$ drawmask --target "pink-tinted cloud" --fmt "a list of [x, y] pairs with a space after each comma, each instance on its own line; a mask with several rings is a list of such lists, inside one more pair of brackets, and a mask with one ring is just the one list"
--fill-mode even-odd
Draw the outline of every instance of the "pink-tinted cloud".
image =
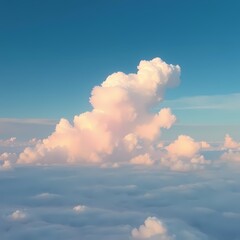
[[222, 154], [221, 159], [225, 161], [232, 162], [240, 162], [240, 143], [237, 142], [228, 134], [225, 135], [224, 146], [225, 152]]
[[236, 162], [240, 162], [240, 151], [238, 150], [229, 149], [229, 150], [222, 154], [221, 158], [222, 160], [232, 162], [230, 161]]
[[149, 217], [143, 222], [145, 223], [138, 228], [134, 228], [132, 231], [132, 238], [135, 239], [140, 239], [165, 240], [173, 240], [174, 238], [168, 235], [167, 229], [165, 225], [159, 219], [155, 217]]
[[93, 107], [92, 111], [86, 112], [74, 117], [72, 125], [67, 119], [61, 119], [52, 135], [45, 139], [34, 147], [25, 149], [19, 156], [18, 163], [59, 163], [63, 162], [95, 164], [98, 163], [102, 164], [109, 160], [109, 156], [128, 156], [128, 159], [133, 159], [145, 152], [149, 152], [161, 133], [161, 128], [170, 128], [176, 119], [169, 108], [165, 108], [156, 113], [151, 112], [152, 107], [162, 101], [166, 88], [178, 85], [180, 73], [180, 67], [165, 63], [160, 58], [156, 58], [150, 61], [140, 61], [137, 74], [125, 74], [121, 72], [115, 73], [111, 75], [99, 86], [94, 87], [90, 98], [90, 102]]
[[0, 155], [0, 170], [7, 170], [12, 169], [12, 165], [16, 162], [17, 156], [15, 153], [11, 153], [5, 152], [1, 154]]
[[224, 147], [228, 149], [233, 149], [240, 148], [240, 143], [239, 143], [232, 139], [232, 137], [228, 134], [226, 134], [224, 143]]
[[204, 142], [199, 142], [193, 141], [195, 140], [190, 137], [185, 135], [180, 135], [177, 139], [166, 147], [165, 146], [166, 152], [166, 154], [161, 159], [162, 164], [169, 167], [173, 170], [182, 171], [194, 170], [197, 169], [202, 168], [203, 165], [208, 163], [209, 162], [205, 160], [204, 156], [200, 154], [201, 147], [202, 148], [208, 146], [208, 144]]
[[154, 162], [151, 158], [149, 154], [147, 153], [145, 154], [139, 155], [132, 158], [130, 161], [131, 164], [140, 165], [152, 165]]

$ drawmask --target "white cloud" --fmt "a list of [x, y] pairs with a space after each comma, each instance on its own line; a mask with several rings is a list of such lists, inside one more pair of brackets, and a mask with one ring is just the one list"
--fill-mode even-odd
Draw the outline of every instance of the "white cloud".
[[207, 149], [211, 148], [211, 145], [205, 141], [201, 141], [200, 143], [201, 149]]
[[163, 223], [158, 219], [155, 217], [148, 217], [145, 221], [143, 225], [142, 225], [137, 229], [138, 228], [134, 228], [132, 231], [132, 235], [133, 239], [142, 239], [161, 240], [171, 240], [175, 238], [169, 236], [167, 230], [167, 229]]
[[147, 153], [145, 154], [139, 155], [131, 159], [130, 162], [131, 164], [140, 165], [152, 165], [154, 162], [151, 158], [149, 154]]
[[240, 93], [234, 93], [236, 94], [220, 95], [209, 95], [211, 96], [206, 95], [200, 96], [186, 97], [173, 100], [169, 100], [165, 101], [165, 104], [175, 110], [205, 110], [203, 109], [210, 110], [218, 109], [221, 110], [233, 110], [240, 109], [239, 103], [240, 101]]
[[[72, 125], [67, 119], [61, 119], [57, 125], [55, 131], [46, 139], [32, 148], [26, 148], [19, 156], [18, 163], [40, 163], [44, 164], [64, 162], [72, 163], [103, 164], [107, 165], [106, 161], [109, 161], [110, 157], [120, 159], [122, 155], [129, 159], [143, 153], [139, 150], [144, 147], [145, 152], [148, 152], [152, 145], [158, 138], [162, 128], [170, 128], [176, 119], [169, 108], [162, 108], [158, 113], [151, 113], [152, 107], [163, 100], [165, 90], [169, 87], [174, 87], [179, 83], [180, 67], [165, 63], [160, 58], [156, 58], [150, 61], [141, 61], [139, 65], [137, 74], [126, 74], [119, 72], [110, 75], [101, 85], [93, 88], [90, 102], [93, 107], [92, 111], [83, 113], [74, 117]], [[129, 152], [134, 152], [134, 154], [128, 154]]]
[[25, 212], [20, 210], [18, 210], [14, 211], [10, 216], [9, 214], [10, 219], [12, 219], [14, 221], [20, 221], [26, 219], [27, 216]]
[[[148, 168], [137, 168], [131, 167], [115, 169], [100, 169], [95, 167], [77, 166], [50, 166], [46, 167], [22, 166], [9, 174], [0, 174], [0, 190], [1, 194], [0, 201], [0, 233], [1, 239], [15, 240], [20, 239], [50, 239], [55, 240], [78, 239], [91, 240], [102, 239], [107, 240], [138, 239], [141, 233], [140, 226], [144, 225], [142, 238], [148, 231], [149, 237], [140, 239], [157, 240], [167, 238], [179, 240], [226, 240], [226, 236], [230, 239], [237, 239], [240, 234], [239, 223], [239, 215], [240, 211], [239, 200], [240, 189], [239, 184], [239, 167], [228, 168], [225, 163], [220, 161], [218, 168], [208, 168], [199, 174], [195, 172], [179, 173], [166, 171], [162, 169]], [[145, 224], [144, 220], [148, 220], [148, 216], [156, 216], [152, 224]], [[52, 193], [56, 193], [61, 197], [49, 200], [47, 197]], [[24, 213], [27, 217], [20, 220], [13, 220], [11, 216], [15, 216], [14, 219], [19, 219], [20, 213]], [[46, 201], [41, 200], [37, 201], [33, 196], [46, 197]], [[131, 234], [134, 227], [138, 233], [135, 237]], [[81, 212], [83, 206], [87, 206], [86, 212]], [[76, 212], [73, 207], [81, 213]]]
[[87, 207], [84, 205], [78, 205], [74, 207], [73, 206], [73, 210], [77, 213], [81, 213], [85, 211], [86, 211]]
[[168, 152], [172, 157], [181, 158], [181, 157], [186, 158], [191, 158], [195, 156], [198, 152], [200, 150], [200, 146], [199, 143], [195, 142], [191, 137], [184, 135], [180, 135], [177, 140], [176, 140], [172, 143], [166, 147], [166, 148]]
[[224, 142], [224, 147], [228, 149], [233, 149], [240, 148], [240, 143], [239, 143], [232, 139], [232, 137], [228, 134], [226, 134]]
[[208, 163], [209, 162], [205, 160], [204, 156], [200, 154], [200, 150], [204, 147], [208, 147], [208, 144], [205, 142], [195, 142], [191, 137], [184, 135], [180, 135], [177, 139], [166, 147], [165, 146], [166, 152], [166, 153], [161, 159], [161, 163], [166, 166], [170, 167], [170, 169], [178, 171], [187, 171], [192, 170], [201, 169], [204, 164]]
[[230, 161], [236, 162], [240, 162], [240, 151], [238, 151], [230, 149], [231, 150], [227, 150], [229, 151], [223, 153], [221, 157], [221, 159], [227, 161], [232, 162]]
[[58, 198], [59, 196], [59, 195], [51, 193], [46, 192], [44, 193], [38, 194], [34, 196], [35, 199], [39, 199], [43, 200], [48, 199]]
[[236, 142], [229, 134], [226, 134], [225, 137], [223, 148], [226, 151], [221, 155], [221, 159], [228, 162], [240, 162], [240, 143]]
[[15, 153], [11, 153], [5, 152], [1, 154], [0, 157], [0, 170], [7, 170], [12, 169], [12, 165], [16, 162], [17, 156]]
[[28, 124], [45, 125], [54, 125], [58, 122], [56, 120], [50, 119], [38, 119], [36, 118], [32, 119], [28, 119], [12, 118], [0, 118], [0, 123], [13, 123], [24, 124]]
[[0, 155], [0, 160], [4, 161], [5, 160], [13, 161], [16, 160], [17, 157], [15, 153], [13, 153], [5, 152]]

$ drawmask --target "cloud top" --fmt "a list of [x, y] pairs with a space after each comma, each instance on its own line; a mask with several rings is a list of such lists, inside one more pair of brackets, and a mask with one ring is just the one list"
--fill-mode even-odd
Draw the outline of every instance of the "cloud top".
[[[180, 81], [180, 67], [177, 65], [168, 64], [159, 58], [155, 58], [149, 61], [141, 61], [138, 67], [137, 73], [126, 74], [122, 72], [118, 72], [111, 75], [99, 86], [94, 87], [90, 98], [90, 102], [93, 108], [92, 111], [82, 113], [74, 117], [72, 125], [67, 119], [61, 119], [57, 125], [55, 131], [46, 139], [39, 143], [34, 147], [25, 149], [19, 156], [18, 163], [59, 163], [63, 162], [93, 164], [99, 163], [101, 164], [109, 160], [109, 156], [113, 156], [118, 159], [128, 156], [128, 160], [138, 156], [149, 152], [150, 145], [153, 145], [159, 136], [161, 128], [170, 128], [176, 119], [169, 108], [162, 109], [157, 113], [152, 113], [151, 110], [155, 105], [163, 100], [166, 88], [178, 85]], [[151, 163], [150, 159], [134, 159], [133, 163], [143, 162]]]
[[167, 228], [165, 226], [158, 218], [154, 217], [148, 217], [145, 221], [143, 225], [142, 225], [138, 228], [134, 228], [132, 231], [132, 235], [133, 239], [140, 239], [165, 240], [170, 240], [174, 239], [170, 237], [167, 232]]

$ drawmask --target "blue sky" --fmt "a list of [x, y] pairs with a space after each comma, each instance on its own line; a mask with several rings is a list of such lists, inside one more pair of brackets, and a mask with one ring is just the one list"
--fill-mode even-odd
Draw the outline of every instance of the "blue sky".
[[240, 27], [240, 2], [235, 0], [69, 0], [0, 0], [0, 81], [1, 85], [0, 104], [0, 240], [52, 239], [93, 240], [157, 240], [228, 240], [239, 239], [240, 207], [239, 203], [240, 157]]
[[236, 93], [240, 87], [239, 77], [240, 50], [239, 9], [240, 5], [238, 1], [187, 1], [172, 0], [128, 1], [53, 1], [1, 1], [0, 12], [0, 74], [1, 88], [0, 105], [2, 118], [50, 118], [57, 119], [63, 116], [69, 118], [90, 108], [88, 101], [92, 87], [99, 84], [110, 74], [117, 71], [130, 72], [136, 72], [136, 67], [139, 61], [143, 59], [149, 60], [157, 56], [172, 64], [179, 64], [182, 69], [182, 83], [178, 88], [169, 90], [166, 95], [166, 99], [203, 95], [214, 95]]

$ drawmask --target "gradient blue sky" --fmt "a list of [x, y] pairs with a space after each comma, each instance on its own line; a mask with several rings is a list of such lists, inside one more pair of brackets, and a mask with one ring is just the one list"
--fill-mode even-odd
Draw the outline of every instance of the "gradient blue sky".
[[[130, 72], [136, 72], [136, 67], [140, 60], [144, 59], [148, 60], [154, 57], [159, 56], [167, 62], [180, 65], [182, 69], [182, 82], [180, 86], [167, 92], [165, 97], [169, 101], [185, 97], [204, 95], [227, 95], [239, 92], [240, 86], [239, 76], [240, 72], [240, 30], [239, 26], [240, 18], [239, 12], [240, 4], [237, 0], [224, 1], [206, 0], [201, 1], [191, 0], [151, 0], [147, 1], [137, 0], [93, 1], [61, 0], [35, 1], [1, 0], [0, 5], [0, 78], [1, 84], [0, 107], [0, 118], [38, 118], [57, 119], [64, 117], [71, 119], [73, 115], [78, 114], [90, 108], [88, 101], [92, 87], [99, 84], [110, 74], [117, 71]], [[175, 111], [184, 124], [193, 121], [188, 116], [200, 116], [192, 123], [215, 124], [237, 124], [240, 119], [240, 114], [234, 110], [223, 111], [216, 111], [208, 116], [213, 110], [192, 111], [184, 109]], [[222, 114], [230, 116], [229, 118], [221, 119]]]
[[[0, 0], [0, 195], [0, 240], [24, 240], [28, 239], [75, 240], [134, 240], [137, 232], [143, 239], [196, 240], [240, 240], [240, 203], [240, 80], [240, 0], [235, 0]], [[95, 108], [93, 112], [88, 101], [93, 87], [102, 83], [108, 75], [118, 71], [135, 74], [140, 60], [150, 60], [158, 56], [169, 64], [179, 64], [182, 70], [180, 86], [167, 90], [165, 100], [157, 106], [151, 105], [167, 86], [178, 81], [179, 68], [173, 66], [169, 73], [160, 59], [144, 63], [141, 67], [144, 73], [132, 81], [131, 77], [117, 79], [116, 91], [107, 87], [97, 88], [92, 99]], [[178, 120], [170, 129], [163, 129], [171, 126], [175, 119], [168, 110], [158, 111], [164, 107], [170, 107]], [[88, 110], [89, 114], [83, 114], [73, 122], [73, 117]], [[161, 78], [155, 76], [155, 66]], [[155, 221], [149, 222], [149, 217], [154, 217]], [[66, 118], [57, 124], [61, 117]]]

